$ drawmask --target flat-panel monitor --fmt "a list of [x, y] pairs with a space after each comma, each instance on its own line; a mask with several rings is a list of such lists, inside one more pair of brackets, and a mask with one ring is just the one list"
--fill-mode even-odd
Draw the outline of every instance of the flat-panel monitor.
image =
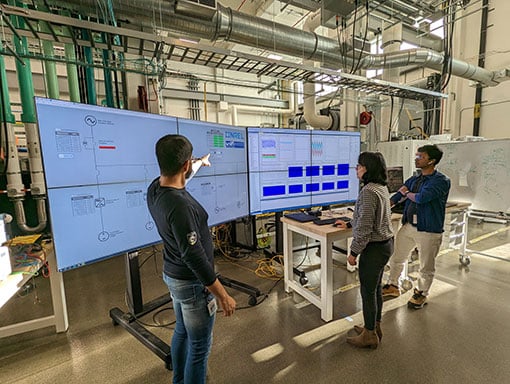
[[249, 215], [247, 168], [247, 157], [246, 128], [178, 118], [178, 133], [188, 138], [192, 144], [195, 157], [201, 157], [206, 154], [210, 154], [211, 167], [201, 167], [192, 179], [187, 183], [186, 188], [195, 199], [205, 208], [209, 216], [208, 225], [212, 226], [237, 219]]
[[35, 98], [43, 164], [46, 181], [50, 216], [58, 270], [64, 271], [161, 241], [146, 205], [146, 190], [151, 181], [160, 175], [155, 154], [155, 142], [164, 135], [177, 133], [177, 118], [42, 98]]
[[360, 133], [329, 131], [318, 131], [263, 128], [248, 128], [248, 150], [250, 213], [255, 214], [309, 207], [313, 206], [355, 201], [358, 195], [359, 185], [355, 172], [355, 167], [360, 151]]
[[326, 131], [312, 130], [311, 147], [311, 165], [313, 177], [311, 182], [312, 200], [312, 206], [347, 203], [356, 201], [359, 190], [359, 181], [356, 174], [356, 166], [360, 152], [360, 134], [356, 132], [334, 131]]
[[308, 188], [311, 181], [310, 167], [311, 163], [311, 136], [310, 131], [267, 128], [250, 128], [248, 130], [248, 153], [250, 213], [254, 214], [306, 207], [311, 207], [311, 194]]
[[389, 192], [393, 193], [397, 192], [400, 187], [404, 184], [403, 169], [403, 167], [388, 167], [387, 170], [388, 179], [387, 180], [388, 184], [387, 184]]

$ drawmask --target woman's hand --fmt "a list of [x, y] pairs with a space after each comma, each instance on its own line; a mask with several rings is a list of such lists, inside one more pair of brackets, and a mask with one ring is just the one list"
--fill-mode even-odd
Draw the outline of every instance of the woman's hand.
[[348, 227], [346, 222], [342, 220], [336, 220], [334, 224], [337, 227], [343, 229], [347, 229]]
[[355, 266], [357, 262], [357, 258], [355, 257], [351, 254], [352, 255], [349, 255], [347, 260], [348, 262], [351, 266]]

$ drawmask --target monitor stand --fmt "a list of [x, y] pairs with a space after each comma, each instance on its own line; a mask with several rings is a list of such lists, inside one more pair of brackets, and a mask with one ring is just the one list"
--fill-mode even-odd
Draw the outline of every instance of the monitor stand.
[[255, 306], [257, 303], [257, 298], [263, 295], [262, 294], [259, 289], [251, 286], [247, 284], [217, 274], [217, 278], [224, 286], [232, 288], [249, 295], [249, 299], [248, 304], [251, 306]]
[[[109, 314], [112, 320], [114, 326], [120, 325], [154, 353], [163, 360], [167, 369], [172, 370], [171, 350], [169, 345], [152, 333], [135, 320], [170, 302], [171, 302], [170, 292], [144, 304], [142, 295], [142, 291], [140, 275], [140, 268], [138, 260], [139, 250], [126, 253], [125, 257], [128, 312], [123, 311], [117, 307], [110, 309]], [[249, 295], [249, 305], [253, 306], [257, 304], [257, 298], [263, 295], [258, 289], [238, 281], [224, 277], [218, 274], [217, 277], [224, 286], [232, 288]]]
[[114, 325], [120, 325], [154, 353], [163, 360], [167, 369], [172, 371], [172, 364], [170, 350], [170, 346], [148, 330], [135, 320], [172, 301], [169, 293], [159, 297], [147, 303], [143, 303], [142, 291], [138, 258], [138, 251], [133, 251], [125, 254], [127, 295], [128, 307], [129, 312], [123, 312], [120, 308], [116, 307], [110, 309], [109, 313]]

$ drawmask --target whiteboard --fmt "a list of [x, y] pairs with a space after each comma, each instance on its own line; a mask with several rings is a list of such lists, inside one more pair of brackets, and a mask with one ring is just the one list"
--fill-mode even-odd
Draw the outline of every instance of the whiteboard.
[[460, 201], [471, 202], [471, 209], [510, 213], [510, 139], [502, 139], [500, 140], [488, 140], [472, 142], [454, 142], [437, 144], [444, 152], [443, 158], [436, 168], [451, 179], [451, 188], [449, 196], [449, 201]]

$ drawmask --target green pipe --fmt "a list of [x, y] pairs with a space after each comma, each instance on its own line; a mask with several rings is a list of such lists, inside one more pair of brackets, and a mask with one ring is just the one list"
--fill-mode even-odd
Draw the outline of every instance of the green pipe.
[[[68, 61], [66, 64], [67, 73], [67, 77], [69, 92], [70, 100], [76, 102], [80, 102], [80, 93], [78, 75], [77, 66], [72, 62], [76, 62], [76, 54], [74, 45], [67, 42], [64, 46], [65, 56]], [[71, 37], [71, 33], [68, 27], [64, 26], [62, 30], [64, 36]], [[61, 13], [64, 16], [71, 17], [70, 12], [66, 10]]]
[[[7, 76], [4, 58], [3, 55], [0, 55], [0, 72], [1, 84], [2, 100], [1, 98], [2, 104], [2, 108], [0, 108], [0, 121], [5, 121], [14, 124], [16, 119], [12, 113], [9, 96], [9, 92], [7, 80]], [[4, 120], [4, 113], [5, 112], [6, 117]]]
[[[95, 84], [94, 71], [90, 65], [85, 68], [86, 85], [88, 100], [88, 104], [95, 105], [97, 104], [97, 96]], [[92, 49], [88, 47], [84, 47], [83, 49], [85, 60], [87, 64], [93, 64], [93, 60]], [[84, 39], [88, 39], [89, 37], [88, 31], [82, 30], [83, 35]]]
[[[112, 78], [111, 70], [108, 68], [109, 64], [109, 50], [103, 50], [102, 57], [103, 64], [104, 66], [103, 70], [104, 76], [104, 80], [106, 99], [106, 103], [108, 107], [115, 107], [114, 99], [113, 95]], [[104, 35], [103, 38], [104, 41]]]
[[[39, 54], [34, 54], [30, 53], [22, 55], [18, 55], [14, 52], [10, 52], [9, 50], [3, 51], [0, 48], [0, 53], [5, 56], [10, 56], [15, 57], [19, 60], [22, 58], [26, 58], [36, 60], [48, 60], [56, 62], [61, 63], [76, 65], [100, 69], [104, 68], [104, 64], [94, 64], [96, 63], [89, 64], [85, 62], [78, 60], [71, 61], [66, 59], [56, 57], [52, 58], [47, 58], [43, 57]], [[125, 66], [121, 67], [116, 67], [108, 66], [109, 69], [113, 71], [116, 70], [123, 72], [128, 73], [140, 74], [146, 76], [157, 76], [158, 72], [155, 70], [150, 71], [146, 70], [139, 70], [126, 68]]]
[[[17, 73], [20, 90], [20, 96], [22, 104], [22, 108], [23, 112], [21, 116], [21, 120], [26, 123], [36, 123], [36, 118], [34, 98], [34, 89], [30, 61], [29, 59], [24, 58], [22, 62], [16, 60]], [[23, 37], [20, 39], [14, 36], [14, 42], [16, 53], [21, 56], [29, 53], [28, 48], [27, 38]], [[20, 17], [14, 16], [10, 16], [12, 22], [18, 29], [25, 29], [24, 20]], [[10, 5], [26, 8], [26, 5], [13, 0], [9, 0]]]
[[76, 55], [74, 45], [70, 44], [64, 44], [65, 56], [68, 61], [66, 64], [67, 72], [67, 77], [69, 90], [70, 100], [76, 102], [80, 102], [80, 96], [78, 75], [77, 68], [76, 64], [72, 64], [72, 62], [76, 62]]
[[[54, 99], [60, 99], [57, 71], [55, 62], [46, 60], [43, 64], [44, 64], [46, 81], [47, 92], [47, 96]], [[42, 43], [43, 52], [45, 57], [54, 57], [54, 49], [53, 42], [45, 40]], [[37, 25], [39, 25], [41, 31], [47, 33], [51, 33], [50, 29], [46, 22], [41, 22]], [[43, 10], [48, 11], [48, 8]]]
[[[47, 60], [45, 60], [44, 63], [46, 79], [47, 87], [47, 96], [53, 99], [58, 99], [60, 98], [57, 72], [55, 62]], [[47, 57], [54, 57], [54, 50], [53, 43], [49, 41], [43, 41], [42, 43], [44, 55]]]

